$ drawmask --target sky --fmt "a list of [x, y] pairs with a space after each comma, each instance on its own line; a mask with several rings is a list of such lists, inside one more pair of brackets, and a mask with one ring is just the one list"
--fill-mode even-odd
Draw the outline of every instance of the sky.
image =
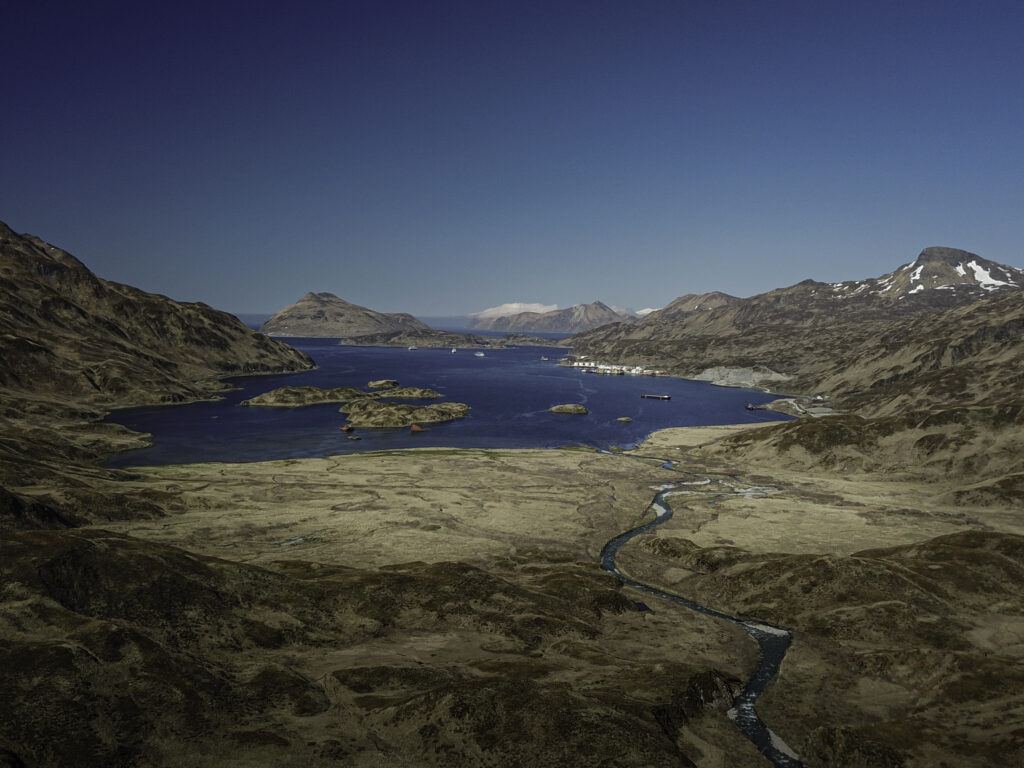
[[913, 260], [925, 246], [955, 246], [1005, 264], [1024, 267], [1024, 4], [1018, 0], [813, 2], [778, 0], [397, 1], [271, 2], [62, 2], [0, 1], [4, 113], [0, 123], [0, 221], [70, 251], [100, 276], [185, 301], [201, 301], [235, 313], [272, 313], [314, 290], [382, 311], [449, 317], [514, 302], [564, 307], [598, 300], [620, 307], [658, 307], [683, 294], [718, 290], [744, 297], [811, 278], [831, 282], [879, 276]]

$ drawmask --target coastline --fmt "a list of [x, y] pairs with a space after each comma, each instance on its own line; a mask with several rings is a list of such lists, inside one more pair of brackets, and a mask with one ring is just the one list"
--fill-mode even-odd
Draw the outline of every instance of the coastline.
[[[629, 461], [588, 448], [530, 449], [416, 448], [263, 462], [187, 464], [132, 467], [152, 491], [181, 493], [186, 510], [165, 519], [99, 524], [104, 527], [222, 557], [241, 557], [248, 562], [269, 562], [287, 552], [288, 556], [370, 568], [406, 560], [459, 559], [482, 563], [529, 546], [556, 547], [584, 560], [596, 557], [607, 533], [636, 519], [649, 503], [650, 486], [666, 480], [661, 464], [669, 459], [688, 471], [742, 476], [778, 490], [770, 494], [731, 498], [706, 509], [677, 512], [677, 524], [697, 546], [735, 546], [754, 553], [851, 553], [865, 548], [902, 545], [971, 528], [1024, 534], [1024, 525], [999, 508], [965, 517], [961, 508], [936, 501], [944, 489], [929, 479], [834, 473], [828, 470], [786, 469], [773, 462], [735, 464], [704, 449], [729, 436], [767, 425], [755, 423], [698, 427], [675, 427], [656, 431], [635, 448], [621, 453], [642, 461]], [[208, 518], [216, 510], [216, 527]]]

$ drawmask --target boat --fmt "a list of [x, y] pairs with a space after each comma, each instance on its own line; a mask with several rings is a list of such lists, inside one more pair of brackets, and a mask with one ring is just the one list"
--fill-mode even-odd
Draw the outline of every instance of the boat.
[[410, 433], [417, 433], [427, 431], [427, 430], [418, 424], [414, 424], [410, 425]]
[[416, 350], [419, 348], [416, 346], [410, 346], [409, 345], [408, 350], [413, 351], [411, 350]]
[[340, 430], [346, 432], [350, 432], [354, 430], [353, 426], [349, 425], [344, 425], [339, 427]]
[[548, 361], [549, 359], [549, 358], [545, 356], [541, 356], [541, 361]]
[[641, 398], [663, 400], [670, 400], [672, 396], [665, 394], [641, 394], [640, 396]]
[[478, 351], [473, 354], [477, 357], [484, 357], [485, 355], [485, 353], [481, 351]]
[[454, 354], [458, 351], [457, 350], [456, 348], [452, 348], [451, 351], [452, 354]]

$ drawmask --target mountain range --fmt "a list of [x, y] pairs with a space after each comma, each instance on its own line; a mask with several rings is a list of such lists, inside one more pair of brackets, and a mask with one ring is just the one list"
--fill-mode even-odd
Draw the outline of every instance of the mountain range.
[[[925, 248], [916, 260], [878, 278], [829, 284], [810, 280], [743, 299], [717, 293], [684, 296], [636, 323], [608, 325], [567, 339], [575, 353], [617, 362], [657, 366], [683, 376], [695, 377], [712, 368], [739, 368], [772, 372], [788, 378], [785, 391], [825, 393], [865, 412], [882, 413], [954, 399], [970, 401], [1017, 389], [1011, 381], [1019, 369], [1010, 364], [1020, 360], [1019, 339], [1024, 291], [1024, 270], [996, 263], [971, 253], [949, 248]], [[952, 370], [960, 371], [959, 386], [953, 386]]]
[[523, 312], [493, 317], [471, 317], [471, 327], [478, 330], [563, 333], [578, 333], [612, 323], [633, 321], [633, 317], [616, 311], [599, 301], [588, 304], [580, 304], [561, 310], [554, 310], [546, 312]]

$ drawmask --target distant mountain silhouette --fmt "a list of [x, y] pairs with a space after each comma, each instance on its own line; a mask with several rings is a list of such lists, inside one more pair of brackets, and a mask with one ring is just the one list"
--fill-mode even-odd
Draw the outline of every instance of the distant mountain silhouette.
[[533, 312], [526, 312], [496, 317], [474, 318], [471, 327], [481, 330], [528, 332], [577, 333], [611, 323], [632, 321], [630, 317], [620, 314], [598, 300], [589, 304], [581, 304], [565, 309], [541, 313]]
[[409, 314], [401, 313], [381, 313], [343, 300], [331, 293], [315, 293], [309, 292], [296, 303], [277, 312], [263, 324], [260, 331], [273, 336], [316, 337], [347, 337], [399, 331], [431, 330], [429, 326]]

